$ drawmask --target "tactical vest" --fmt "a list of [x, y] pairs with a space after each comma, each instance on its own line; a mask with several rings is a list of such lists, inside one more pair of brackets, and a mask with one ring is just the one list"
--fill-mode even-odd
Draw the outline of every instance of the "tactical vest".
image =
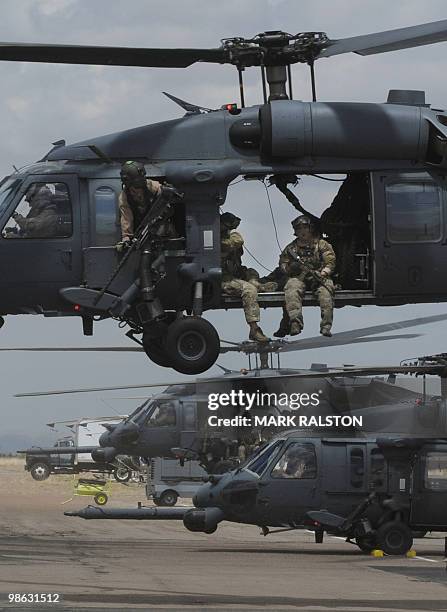
[[126, 196], [129, 206], [132, 211], [134, 220], [134, 231], [137, 231], [141, 223], [146, 215], [150, 209], [156, 197], [155, 195], [150, 192], [146, 186], [143, 189], [144, 196], [144, 200], [140, 202], [134, 199], [131, 194], [130, 190], [125, 189]]

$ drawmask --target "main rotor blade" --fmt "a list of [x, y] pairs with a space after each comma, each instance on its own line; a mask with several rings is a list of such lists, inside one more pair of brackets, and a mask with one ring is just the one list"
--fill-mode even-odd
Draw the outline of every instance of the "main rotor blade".
[[57, 352], [69, 351], [72, 352], [141, 352], [145, 350], [141, 347], [137, 346], [119, 347], [100, 347], [94, 346], [96, 347], [11, 347], [13, 348], [5, 347], [0, 347], [0, 351], [14, 351]]
[[100, 65], [119, 66], [153, 67], [172, 68], [182, 68], [187, 67], [197, 62], [223, 63], [225, 59], [223, 48], [205, 49], [186, 49], [180, 48], [174, 49], [93, 46], [25, 43], [12, 43], [2, 42], [0, 46], [0, 61], [15, 61], [49, 63]]
[[[280, 352], [285, 352], [301, 350], [307, 350], [313, 348], [337, 346], [359, 342], [367, 342], [366, 337], [390, 331], [395, 331], [446, 320], [447, 314], [435, 315], [400, 321], [361, 328], [344, 332], [335, 333], [331, 338], [322, 338], [319, 336], [291, 342], [280, 348]], [[405, 334], [401, 336], [396, 336], [395, 339], [408, 337]], [[374, 340], [380, 341], [382, 338], [379, 337]], [[383, 339], [387, 339], [385, 335]]]
[[447, 367], [443, 365], [421, 365], [419, 366], [352, 366], [337, 368], [325, 371], [300, 373], [296, 374], [286, 374], [281, 376], [280, 379], [295, 378], [332, 378], [341, 377], [364, 376], [370, 376], [390, 374], [423, 374], [440, 376], [442, 374], [446, 373]]
[[161, 387], [178, 386], [190, 384], [194, 384], [195, 380], [184, 381], [163, 382], [144, 384], [139, 384], [120, 386], [94, 387], [87, 388], [69, 389], [59, 390], [41, 391], [15, 394], [14, 397], [28, 397], [66, 394], [92, 392], [114, 390], [122, 390], [138, 388], [152, 388]]
[[431, 44], [447, 40], [447, 20], [441, 20], [424, 24], [353, 37], [329, 41], [328, 45], [317, 57], [328, 57], [349, 52], [354, 52], [364, 56]]

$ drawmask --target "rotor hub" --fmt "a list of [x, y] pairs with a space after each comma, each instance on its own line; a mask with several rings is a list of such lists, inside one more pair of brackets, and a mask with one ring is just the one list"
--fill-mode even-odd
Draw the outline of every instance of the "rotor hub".
[[296, 63], [308, 63], [316, 59], [321, 51], [327, 45], [329, 38], [325, 32], [305, 32], [294, 35], [281, 31], [268, 31], [258, 34], [250, 39], [238, 37], [222, 39], [222, 47], [227, 53], [227, 60], [241, 69], [251, 66], [284, 66]]

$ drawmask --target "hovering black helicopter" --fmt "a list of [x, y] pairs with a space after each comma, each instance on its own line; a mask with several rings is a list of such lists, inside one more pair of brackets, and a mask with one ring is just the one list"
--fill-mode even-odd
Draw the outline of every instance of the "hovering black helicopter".
[[[194, 508], [151, 508], [147, 507], [103, 509], [89, 507], [64, 514], [89, 519], [182, 520], [189, 531], [212, 534], [223, 520], [260, 526], [264, 535], [269, 534], [272, 526], [284, 531], [306, 528], [314, 530], [316, 542], [322, 542], [324, 532], [344, 536], [366, 552], [378, 547], [388, 554], [404, 554], [411, 548], [414, 530], [421, 535], [428, 530], [447, 531], [445, 508], [447, 500], [447, 453], [445, 396], [444, 392], [442, 416], [443, 427], [438, 429], [439, 434], [428, 437], [370, 437], [358, 433], [355, 437], [344, 432], [333, 432], [293, 430], [279, 434], [236, 470], [221, 475], [210, 475], [207, 482], [198, 489], [193, 499]], [[426, 365], [408, 371], [445, 375], [447, 362], [445, 354], [440, 358], [427, 358]]]
[[[91, 139], [68, 146], [61, 140], [39, 161], [5, 178], [0, 187], [0, 314], [81, 315], [85, 335], [93, 334], [93, 320], [113, 317], [129, 325], [131, 339], [141, 334], [146, 354], [157, 363], [190, 374], [206, 371], [217, 359], [220, 341], [214, 327], [201, 316], [205, 310], [240, 307], [240, 300], [221, 294], [219, 209], [225, 202], [228, 185], [237, 177], [263, 180], [268, 176], [284, 192], [297, 175], [344, 173], [348, 175], [331, 207], [322, 218], [322, 227], [335, 247], [339, 261], [340, 287], [335, 299], [337, 306], [372, 304], [389, 305], [447, 300], [438, 279], [447, 273], [444, 251], [447, 230], [442, 222], [446, 190], [447, 112], [426, 105], [424, 92], [391, 90], [386, 104], [316, 102], [314, 61], [348, 52], [370, 55], [447, 40], [447, 20], [422, 25], [339, 40], [330, 39], [324, 32], [306, 32], [293, 35], [278, 31], [263, 32], [252, 38], [228, 38], [216, 49], [153, 49], [10, 43], [0, 43], [0, 60], [156, 67], [186, 67], [196, 62], [231, 63], [238, 69], [242, 108], [232, 103], [216, 111], [179, 101], [187, 114], [182, 118]], [[173, 184], [183, 195], [175, 220], [180, 238], [154, 247], [148, 238], [154, 218], [163, 211], [167, 201], [158, 200], [146, 220], [134, 249], [121, 259], [114, 246], [118, 240], [117, 197], [121, 187], [119, 173], [121, 162], [131, 159], [144, 162], [148, 176]], [[45, 189], [59, 219], [53, 233], [29, 237], [17, 230], [16, 213], [26, 213], [26, 195], [37, 186]], [[313, 102], [292, 101], [291, 64], [306, 63], [311, 67]], [[245, 108], [242, 74], [246, 67], [260, 66], [263, 90], [263, 104]], [[282, 292], [259, 295], [262, 307], [282, 306], [284, 298]]]
[[[91, 452], [94, 460], [101, 463], [113, 461], [119, 453], [146, 459], [158, 457], [176, 457], [182, 462], [191, 459], [199, 460], [208, 473], [220, 473], [232, 469], [278, 432], [298, 426], [300, 420], [317, 423], [335, 414], [339, 426], [343, 425], [343, 417], [361, 417], [363, 432], [386, 432], [427, 436], [438, 434], [441, 423], [441, 398], [415, 392], [394, 384], [396, 372], [411, 373], [413, 366], [362, 368], [352, 366], [335, 369], [317, 363], [311, 370], [281, 368], [279, 361], [282, 353], [319, 346], [324, 342], [321, 337], [292, 342], [277, 341], [265, 344], [244, 343], [222, 348], [221, 352], [242, 351], [256, 361], [255, 368], [237, 372], [226, 370], [222, 376], [172, 383], [161, 393], [151, 397], [119, 424], [104, 424], [107, 430], [99, 439], [100, 447], [78, 447], [77, 452]], [[331, 341], [336, 345], [410, 337], [415, 334], [371, 337], [378, 333], [406, 328], [445, 319], [447, 315], [426, 317], [334, 334]], [[133, 386], [22, 393], [18, 396], [29, 396], [128, 388]], [[372, 374], [390, 375], [387, 381], [368, 377]], [[161, 383], [149, 383], [140, 387], [159, 387]], [[345, 430], [352, 435], [357, 429], [351, 425]], [[37, 451], [29, 448], [26, 452], [30, 456]], [[278, 363], [273, 367], [275, 355]]]

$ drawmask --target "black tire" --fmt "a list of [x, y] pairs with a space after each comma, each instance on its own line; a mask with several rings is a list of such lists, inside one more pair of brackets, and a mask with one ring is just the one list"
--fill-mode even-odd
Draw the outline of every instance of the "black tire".
[[143, 333], [143, 345], [146, 355], [156, 364], [163, 367], [172, 367], [172, 362], [168, 355], [162, 338], [146, 338]]
[[172, 507], [176, 505], [178, 498], [178, 494], [173, 490], [165, 490], [160, 496], [157, 500], [158, 502], [159, 503], [155, 505], [163, 506]]
[[49, 476], [51, 472], [50, 468], [47, 463], [41, 462], [35, 462], [30, 469], [30, 473], [33, 479], [37, 481], [41, 481], [46, 480]]
[[389, 521], [379, 527], [376, 532], [377, 547], [389, 555], [404, 555], [410, 550], [413, 543], [413, 536], [411, 530], [405, 523], [398, 521]]
[[132, 473], [128, 468], [124, 467], [118, 467], [113, 470], [113, 476], [116, 481], [120, 483], [125, 483], [129, 481], [131, 477]]
[[166, 351], [172, 363], [172, 367], [177, 371], [184, 374], [198, 374], [207, 371], [215, 362], [219, 356], [220, 346], [220, 342], [218, 334], [214, 327], [206, 320], [199, 317], [191, 316], [178, 319], [171, 324], [168, 330], [166, 341]]

